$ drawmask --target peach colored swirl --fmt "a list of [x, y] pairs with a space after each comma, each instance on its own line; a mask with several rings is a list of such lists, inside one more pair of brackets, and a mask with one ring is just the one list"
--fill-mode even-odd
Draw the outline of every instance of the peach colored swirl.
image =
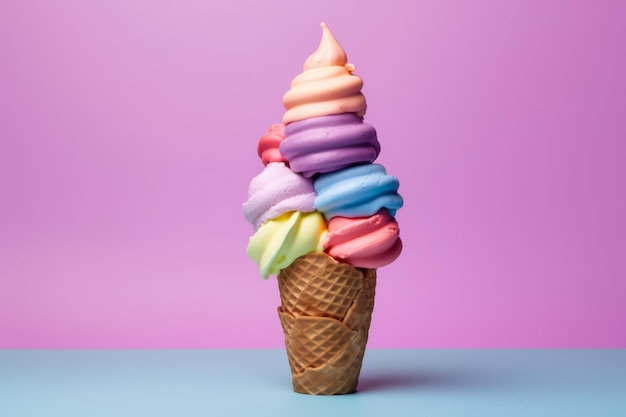
[[366, 111], [366, 102], [361, 90], [363, 83], [362, 79], [352, 73], [355, 69], [354, 65], [347, 63], [347, 57], [343, 49], [336, 40], [326, 24], [322, 23], [322, 38], [318, 48], [305, 62], [303, 72], [293, 79], [290, 90], [283, 96], [283, 103], [286, 109], [283, 119], [284, 124], [315, 117], [343, 113], [354, 113], [359, 117], [363, 117]]

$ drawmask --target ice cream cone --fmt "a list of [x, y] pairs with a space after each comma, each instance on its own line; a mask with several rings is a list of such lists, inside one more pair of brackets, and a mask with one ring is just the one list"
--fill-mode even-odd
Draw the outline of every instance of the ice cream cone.
[[376, 282], [376, 269], [395, 261], [403, 248], [394, 214], [404, 203], [398, 192], [399, 180], [388, 174], [382, 165], [374, 163], [381, 149], [375, 128], [363, 121], [367, 106], [362, 90], [363, 82], [327, 26], [322, 23], [322, 38], [319, 48], [305, 62], [302, 72], [293, 79], [282, 100], [286, 110], [281, 124], [273, 125], [260, 140], [257, 151], [266, 168], [250, 182], [248, 199], [243, 205], [244, 216], [255, 228], [247, 249], [248, 254], [258, 265], [262, 278], [277, 275], [281, 301], [278, 313], [283, 330], [294, 390], [299, 393], [329, 395], [351, 393], [356, 391], [370, 326]]
[[338, 262], [325, 253], [312, 252], [297, 259], [277, 275], [282, 305], [278, 310], [285, 337], [286, 350], [292, 374], [293, 390], [300, 393], [327, 395], [352, 393], [356, 391], [363, 357], [365, 350], [374, 302], [376, 270], [357, 268]]

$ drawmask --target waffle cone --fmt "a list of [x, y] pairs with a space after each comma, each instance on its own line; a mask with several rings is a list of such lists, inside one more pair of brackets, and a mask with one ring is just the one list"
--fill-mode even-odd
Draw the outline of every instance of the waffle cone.
[[376, 279], [376, 270], [355, 268], [347, 264], [338, 262], [325, 253], [314, 252], [298, 258], [278, 275], [278, 281], [282, 306], [277, 309], [285, 337], [286, 350], [291, 370], [294, 391], [302, 393], [327, 395], [352, 393], [356, 390], [373, 310]]

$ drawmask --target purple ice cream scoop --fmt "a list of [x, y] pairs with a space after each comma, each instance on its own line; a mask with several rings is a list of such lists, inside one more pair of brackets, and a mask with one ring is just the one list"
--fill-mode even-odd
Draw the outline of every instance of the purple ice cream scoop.
[[332, 172], [353, 165], [373, 162], [377, 157], [380, 151], [380, 147], [374, 127], [363, 122], [361, 118], [352, 113], [345, 113], [334, 115], [317, 117], [294, 122], [287, 124], [285, 128], [285, 138], [280, 144], [280, 151], [287, 160], [292, 170], [308, 178], [320, 173]]
[[314, 211], [314, 201], [316, 194], [311, 180], [295, 173], [282, 162], [270, 162], [261, 173], [252, 179], [249, 188], [248, 199], [243, 205], [244, 216], [254, 227], [255, 231], [259, 229], [264, 222], [277, 217], [286, 212], [291, 211], [310, 212]]

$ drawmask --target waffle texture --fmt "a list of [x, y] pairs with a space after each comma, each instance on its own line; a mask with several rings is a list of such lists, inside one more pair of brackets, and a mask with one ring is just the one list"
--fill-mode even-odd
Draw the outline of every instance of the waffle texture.
[[345, 263], [338, 262], [325, 253], [312, 252], [297, 259], [277, 276], [282, 306], [277, 309], [285, 337], [285, 343], [291, 371], [294, 391], [307, 394], [324, 395], [345, 394], [355, 392], [367, 341], [374, 301], [376, 278], [376, 270], [355, 268]]

